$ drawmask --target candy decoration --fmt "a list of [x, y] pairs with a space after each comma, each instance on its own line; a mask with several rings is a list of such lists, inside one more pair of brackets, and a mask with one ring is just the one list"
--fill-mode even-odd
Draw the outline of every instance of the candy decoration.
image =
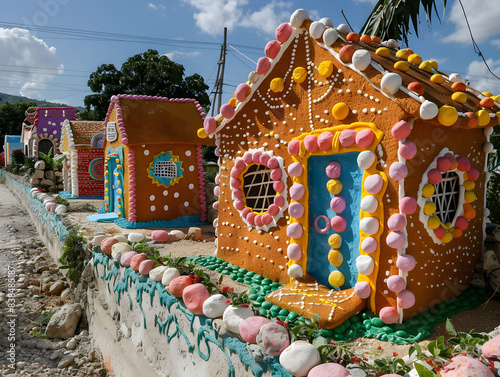
[[396, 73], [386, 73], [382, 78], [381, 83], [381, 87], [383, 91], [387, 93], [392, 95], [399, 91], [400, 87], [402, 84], [402, 79], [400, 75]]
[[288, 23], [281, 23], [277, 28], [275, 32], [276, 39], [280, 42], [283, 43], [287, 41], [291, 34], [292, 30], [292, 26]]
[[266, 56], [270, 59], [274, 59], [277, 55], [280, 49], [280, 45], [279, 41], [275, 40], [271, 41], [269, 41], [266, 45], [264, 51]]
[[[332, 113], [335, 119], [340, 120], [344, 120], [349, 114], [350, 109], [349, 109], [348, 105], [342, 102], [338, 102], [340, 103], [335, 104], [332, 109]], [[345, 130], [341, 133], [344, 133], [344, 131], [354, 131], [354, 136], [356, 132], [357, 131], [351, 130]], [[353, 133], [348, 133], [351, 134]]]
[[326, 29], [326, 26], [322, 23], [318, 21], [314, 21], [316, 22], [312, 22], [309, 28], [309, 32], [312, 38], [317, 39], [321, 38], [323, 34]]
[[409, 136], [411, 132], [411, 128], [409, 124], [406, 121], [402, 120], [392, 127], [391, 132], [391, 133], [395, 139], [399, 141], [404, 139], [408, 137]]

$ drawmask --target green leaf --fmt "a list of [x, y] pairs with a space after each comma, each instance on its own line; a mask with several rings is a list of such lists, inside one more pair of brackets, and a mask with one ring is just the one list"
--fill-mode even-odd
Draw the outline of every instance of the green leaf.
[[322, 336], [318, 336], [317, 338], [313, 339], [312, 344], [314, 346], [317, 348], [320, 346], [327, 345], [328, 343], [327, 339]]
[[435, 374], [424, 366], [418, 363], [415, 363], [414, 366], [417, 372], [419, 377], [434, 377], [435, 375]]
[[446, 329], [447, 333], [453, 336], [456, 336], [457, 334], [457, 333], [454, 327], [449, 318], [447, 318], [446, 323]]

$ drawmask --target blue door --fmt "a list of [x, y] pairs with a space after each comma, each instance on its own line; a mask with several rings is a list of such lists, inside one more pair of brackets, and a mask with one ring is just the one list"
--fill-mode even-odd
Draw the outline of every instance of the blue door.
[[[310, 197], [309, 202], [310, 215], [309, 222], [309, 233], [307, 273], [328, 287], [332, 287], [329, 283], [330, 272], [337, 270], [345, 276], [345, 283], [341, 286], [332, 288], [341, 289], [353, 288], [357, 281], [358, 273], [356, 266], [356, 259], [359, 255], [360, 233], [359, 228], [363, 170], [358, 167], [357, 160], [359, 152], [350, 152], [346, 153], [308, 157], [308, 176]], [[328, 242], [329, 237], [336, 232], [342, 237], [341, 246], [337, 249], [342, 253], [343, 261], [337, 268], [329, 262], [328, 255], [331, 249]], [[326, 186], [331, 179], [326, 172], [327, 166], [334, 161], [340, 165], [340, 175], [337, 179], [342, 183], [342, 189], [337, 195], [332, 194]], [[326, 223], [337, 215], [344, 216], [347, 225], [344, 231], [335, 231]], [[346, 207], [341, 213], [337, 213], [332, 210], [330, 205], [331, 201], [335, 196], [339, 196], [345, 199]]]

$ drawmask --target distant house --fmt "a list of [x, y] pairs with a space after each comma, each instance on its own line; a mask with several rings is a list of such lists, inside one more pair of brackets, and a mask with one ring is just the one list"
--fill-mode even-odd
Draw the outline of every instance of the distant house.
[[60, 150], [66, 157], [63, 163], [63, 176], [64, 190], [68, 193], [67, 197], [103, 197], [104, 191], [104, 152], [103, 147], [104, 141], [103, 126], [103, 122], [95, 121], [75, 121], [65, 120], [63, 124], [61, 137]]
[[234, 98], [222, 107], [219, 116], [204, 121], [205, 131], [217, 141], [220, 169], [218, 193], [218, 257], [236, 265], [289, 285], [266, 297], [271, 303], [306, 316], [321, 314], [322, 324], [331, 329], [366, 307], [387, 323], [399, 322], [460, 294], [469, 287], [476, 263], [480, 259], [484, 240], [485, 193], [488, 176], [486, 165], [488, 153], [493, 149], [488, 137], [499, 121], [499, 98], [467, 86], [457, 74], [447, 75], [437, 71], [437, 62], [426, 61], [409, 49], [397, 50], [383, 46], [376, 37], [348, 35], [345, 28], [336, 29], [328, 18], [312, 22], [303, 9], [292, 14], [290, 23], [280, 25], [276, 32], [277, 40], [268, 43], [255, 71], [249, 74], [249, 82], [238, 85]]
[[20, 149], [24, 151], [24, 145], [21, 141], [21, 136], [13, 135], [5, 135], [4, 140], [5, 163], [5, 167], [12, 164], [12, 151], [16, 149]]
[[[131, 228], [138, 227], [171, 226], [187, 226], [206, 221], [207, 215], [204, 175], [200, 141], [197, 136], [197, 131], [203, 127], [203, 118], [205, 114], [198, 102], [192, 99], [171, 99], [147, 96], [119, 95], [112, 98], [105, 122], [105, 139], [104, 143], [105, 163], [105, 206], [102, 212], [116, 218], [116, 223], [121, 226]], [[214, 142], [207, 139], [208, 143]]]
[[63, 123], [66, 119], [71, 120], [76, 120], [77, 114], [76, 108], [70, 107], [39, 107], [35, 108], [29, 108], [26, 112], [26, 118], [23, 124], [22, 139], [24, 146], [26, 156], [34, 156], [38, 157], [38, 151], [47, 154], [52, 147], [54, 156], [60, 152], [59, 147], [61, 135], [61, 130]]

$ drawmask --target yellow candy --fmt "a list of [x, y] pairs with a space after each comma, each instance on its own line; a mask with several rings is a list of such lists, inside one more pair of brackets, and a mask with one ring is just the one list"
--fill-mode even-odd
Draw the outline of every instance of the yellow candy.
[[335, 104], [332, 109], [332, 113], [335, 119], [340, 120], [342, 120], [346, 118], [349, 114], [350, 109], [349, 109], [348, 105], [342, 102]]
[[430, 197], [434, 194], [435, 190], [435, 187], [431, 184], [425, 184], [422, 190], [422, 195], [426, 198]]
[[106, 186], [105, 191], [106, 192], [108, 192], [108, 188]]
[[394, 64], [394, 68], [399, 70], [403, 72], [407, 72], [409, 70], [409, 66], [407, 62], [401, 61], [399, 61]]
[[109, 196], [105, 196], [104, 198], [107, 202], [109, 200]]
[[338, 250], [330, 250], [329, 254], [328, 255], [328, 259], [331, 264], [336, 267], [339, 267], [343, 262], [343, 257], [342, 253]]
[[466, 191], [470, 191], [474, 189], [475, 187], [475, 182], [469, 180], [465, 180], [463, 184], [464, 187]]
[[329, 77], [331, 76], [333, 72], [334, 66], [332, 61], [322, 61], [318, 67], [318, 72], [324, 77]]
[[496, 124], [500, 125], [500, 111], [496, 113], [497, 121], [498, 123]]
[[481, 126], [485, 126], [489, 124], [490, 120], [490, 116], [488, 111], [483, 109], [478, 111], [474, 114], [476, 114], [478, 118], [478, 125]]
[[421, 69], [430, 73], [432, 73], [432, 66], [430, 62], [426, 61], [424, 62], [423, 62], [419, 65], [419, 69]]
[[206, 138], [207, 136], [208, 138], [208, 135], [204, 129], [205, 128], [199, 128], [197, 131], [197, 136], [202, 139]]
[[328, 242], [330, 246], [333, 249], [339, 249], [342, 243], [342, 238], [339, 234], [335, 233], [329, 237]]
[[445, 244], [450, 242], [453, 238], [453, 234], [448, 232], [447, 232], [441, 240], [441, 242]]
[[435, 214], [428, 219], [428, 221], [427, 225], [429, 229], [436, 229], [441, 225], [441, 221], [439, 219]]
[[492, 93], [488, 92], [483, 92], [482, 94], [486, 97], [491, 97], [494, 95]]
[[387, 57], [391, 56], [390, 55], [390, 50], [388, 48], [384, 47], [381, 47], [377, 49], [375, 53], [380, 56]]
[[465, 103], [467, 100], [467, 95], [463, 92], [456, 92], [452, 94], [452, 99], [460, 103]]
[[327, 184], [327, 188], [330, 193], [334, 195], [338, 195], [342, 190], [343, 186], [340, 180], [336, 179], [330, 179]]
[[307, 77], [307, 71], [305, 68], [301, 67], [296, 67], [293, 71], [292, 76], [293, 80], [299, 84], [305, 81]]
[[341, 271], [336, 270], [331, 272], [328, 279], [329, 283], [334, 287], [339, 287], [345, 284], [345, 278]]
[[230, 99], [228, 103], [230, 103], [228, 104], [234, 108], [236, 108], [237, 99], [233, 97], [233, 98]]
[[117, 163], [121, 162], [120, 161], [118, 158], [114, 161]]
[[402, 49], [398, 51], [397, 50], [396, 56], [403, 59], [407, 59], [412, 53], [413, 55], [413, 51], [412, 51], [408, 49]]
[[454, 124], [457, 120], [458, 118], [458, 114], [457, 110], [453, 107], [452, 106], [444, 105], [439, 109], [438, 114], [438, 120], [442, 125], [446, 126], [450, 126]]
[[412, 54], [408, 56], [408, 62], [416, 65], [420, 65], [422, 62], [422, 58], [417, 54]]
[[472, 191], [466, 191], [464, 195], [464, 198], [467, 203], [471, 203], [475, 201], [476, 200], [476, 196], [474, 192]]
[[438, 68], [438, 64], [437, 62], [433, 60], [429, 60], [428, 62], [430, 63], [432, 68], [435, 70], [439, 69]]
[[120, 212], [118, 212], [117, 215], [120, 216], [123, 214]]
[[105, 176], [108, 176], [109, 172], [109, 171], [106, 170], [104, 173]]
[[445, 80], [445, 78], [440, 74], [435, 74], [433, 75], [432, 75], [430, 80], [435, 83], [440, 84], [442, 84]]
[[424, 206], [424, 214], [429, 216], [430, 215], [434, 213], [435, 213], [436, 209], [436, 204], [431, 201], [427, 201]]
[[283, 79], [281, 78], [275, 78], [271, 80], [270, 87], [273, 92], [280, 92], [283, 90], [284, 86]]
[[500, 103], [500, 95], [496, 95], [498, 96], [493, 96], [491, 97], [495, 102]]

